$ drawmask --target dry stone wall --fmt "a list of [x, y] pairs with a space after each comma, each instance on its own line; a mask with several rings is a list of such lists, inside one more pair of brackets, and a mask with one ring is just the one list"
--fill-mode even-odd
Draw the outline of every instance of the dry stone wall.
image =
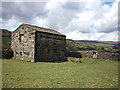
[[[119, 61], [120, 59], [120, 53], [115, 52], [117, 53], [113, 52], [98, 52], [98, 59], [109, 60], [115, 60]], [[93, 58], [93, 52], [91, 51], [81, 51], [83, 52], [79, 52], [82, 56], [83, 57]]]

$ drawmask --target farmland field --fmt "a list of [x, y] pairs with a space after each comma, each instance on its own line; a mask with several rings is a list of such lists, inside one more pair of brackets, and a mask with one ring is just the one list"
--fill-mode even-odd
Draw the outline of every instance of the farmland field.
[[3, 59], [2, 62], [2, 83], [3, 88], [118, 88], [118, 63], [117, 61], [99, 60], [94, 60], [87, 58], [83, 58], [80, 60], [84, 63], [63, 62], [37, 62], [35, 63], [18, 60], [10, 59]]

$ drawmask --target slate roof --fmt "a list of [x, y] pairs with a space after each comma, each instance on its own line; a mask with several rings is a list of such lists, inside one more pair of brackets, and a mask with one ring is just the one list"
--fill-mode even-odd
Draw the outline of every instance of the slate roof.
[[17, 29], [21, 26], [27, 26], [29, 29], [29, 27], [35, 30], [35, 31], [39, 31], [44, 32], [55, 34], [63, 36], [65, 36], [65, 35], [56, 31], [52, 29], [45, 28], [41, 27], [28, 24], [21, 24]]

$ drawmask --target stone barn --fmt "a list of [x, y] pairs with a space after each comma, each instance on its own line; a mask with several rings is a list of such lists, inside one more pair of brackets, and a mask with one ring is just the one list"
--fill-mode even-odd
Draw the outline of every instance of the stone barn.
[[41, 27], [31, 25], [27, 24], [21, 24], [16, 30], [12, 32], [12, 40], [11, 47], [13, 51], [14, 55], [15, 60], [16, 59], [30, 61], [34, 62], [41, 61], [65, 61], [66, 59], [66, 36], [54, 30]]

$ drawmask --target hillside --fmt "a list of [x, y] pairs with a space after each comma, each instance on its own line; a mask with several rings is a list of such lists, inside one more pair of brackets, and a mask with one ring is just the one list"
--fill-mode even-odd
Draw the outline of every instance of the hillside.
[[[102, 41], [104, 42], [100, 41], [96, 41], [82, 40], [75, 40], [67, 39], [66, 42], [67, 45], [66, 46], [67, 51], [73, 51], [86, 50], [110, 50], [114, 47], [114, 43], [113, 45], [111, 40], [111, 44], [109, 41], [109, 43]], [[117, 44], [116, 43], [116, 45], [117, 45]]]
[[120, 43], [113, 41], [100, 41], [88, 40], [74, 40], [77, 41], [87, 43], [98, 43], [96, 44], [100, 43], [103, 44], [116, 45]]
[[0, 29], [2, 32], [1, 34], [0, 32], [0, 36], [4, 37], [8, 37], [11, 38], [11, 32], [8, 30], [4, 29]]
[[11, 32], [5, 29], [0, 29], [2, 32], [0, 34], [0, 48], [1, 46], [1, 42], [2, 44], [2, 49], [5, 49], [10, 48], [11, 42]]

